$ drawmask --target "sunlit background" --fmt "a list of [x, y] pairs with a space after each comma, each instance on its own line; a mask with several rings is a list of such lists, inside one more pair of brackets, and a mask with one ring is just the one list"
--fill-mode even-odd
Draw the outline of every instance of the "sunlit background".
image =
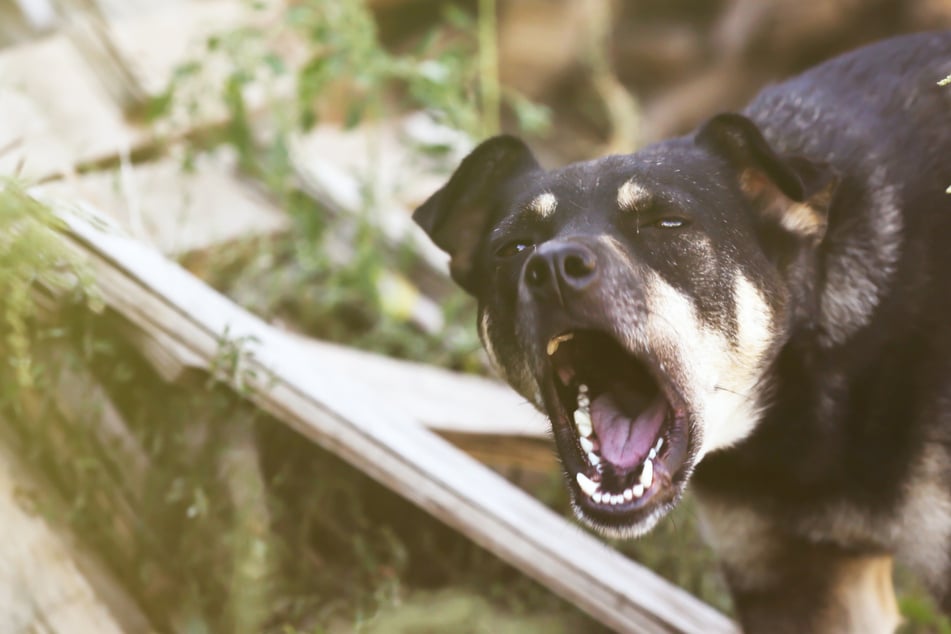
[[[46, 229], [59, 223], [32, 195], [55, 205], [84, 201], [138, 241], [158, 250], [231, 299], [311, 346], [313, 338], [458, 372], [490, 375], [475, 333], [473, 302], [446, 277], [443, 258], [412, 225], [409, 215], [447, 176], [476, 141], [502, 131], [524, 136], [548, 166], [619, 152], [687, 131], [713, 113], [740, 107], [762, 86], [855, 46], [898, 33], [951, 26], [950, 0], [478, 0], [450, 2], [431, 0], [0, 0], [0, 297], [2, 301], [0, 403], [0, 527], [22, 526], [0, 551], [0, 631], [84, 632], [81, 619], [100, 609], [124, 632], [324, 632], [582, 633], [607, 631], [584, 613], [345, 462], [259, 410], [215, 374], [170, 370], [104, 305], [82, 262], [64, 254]], [[420, 366], [389, 366], [374, 378], [345, 365], [339, 370], [371, 383], [380, 402], [422, 411], [421, 421], [552, 508], [570, 516], [558, 466], [537, 418], [514, 395], [490, 417], [442, 392], [446, 413], [434, 414], [413, 395]], [[732, 609], [711, 555], [699, 539], [690, 498], [649, 537], [615, 547], [727, 614]], [[951, 631], [900, 571], [900, 598], [908, 632]], [[70, 596], [56, 570], [65, 560], [92, 593]], [[238, 372], [242, 342], [225, 341], [219, 358], [225, 374]]]

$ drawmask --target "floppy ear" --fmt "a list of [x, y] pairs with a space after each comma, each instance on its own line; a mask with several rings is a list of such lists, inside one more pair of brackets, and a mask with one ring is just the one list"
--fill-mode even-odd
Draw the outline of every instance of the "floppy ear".
[[453, 279], [470, 293], [475, 293], [476, 285], [472, 274], [476, 252], [491, 220], [498, 197], [504, 185], [520, 175], [539, 169], [538, 163], [526, 145], [515, 137], [504, 135], [485, 140], [465, 158], [447, 183], [414, 212], [413, 218], [427, 233], [436, 244], [450, 255], [450, 269]]
[[822, 240], [825, 234], [828, 211], [838, 184], [838, 177], [829, 166], [798, 157], [779, 156], [769, 145], [754, 122], [739, 114], [728, 113], [715, 116], [700, 129], [696, 138], [698, 143], [725, 157], [738, 171], [740, 188], [750, 199], [762, 217], [777, 221], [782, 228], [815, 244]]

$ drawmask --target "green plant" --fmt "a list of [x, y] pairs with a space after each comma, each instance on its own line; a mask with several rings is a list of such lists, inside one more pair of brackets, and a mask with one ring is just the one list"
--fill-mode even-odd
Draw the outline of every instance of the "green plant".
[[20, 184], [10, 181], [0, 182], [0, 297], [4, 297], [0, 330], [5, 363], [14, 370], [13, 374], [19, 387], [34, 387], [36, 370], [31, 357], [30, 321], [37, 317], [38, 309], [34, 294], [40, 286], [59, 296], [73, 294], [78, 298], [84, 296], [90, 306], [98, 306], [89, 273], [76, 256], [67, 249], [58, 232], [64, 227], [63, 222], [46, 206], [28, 194]]
[[[219, 254], [210, 272], [212, 283], [261, 315], [285, 319], [312, 334], [399, 356], [418, 358], [459, 368], [476, 369], [481, 366], [474, 330], [457, 326], [473, 322], [474, 304], [454, 288], [444, 285], [439, 296], [448, 326], [444, 332], [424, 333], [413, 326], [403, 304], [416, 293], [409, 285], [394, 295], [402, 283], [394, 273], [420, 266], [409, 244], [386, 250], [378, 225], [374, 183], [364, 183], [362, 208], [357, 215], [338, 220], [299, 189], [290, 153], [296, 136], [305, 133], [327, 113], [336, 110], [345, 127], [390, 116], [409, 109], [424, 109], [438, 120], [473, 137], [497, 131], [500, 107], [509, 107], [524, 127], [537, 131], [546, 123], [546, 111], [498, 85], [495, 54], [495, 1], [482, 0], [477, 18], [449, 5], [437, 25], [401, 51], [382, 45], [373, 14], [362, 1], [300, 0], [249, 25], [209, 37], [203, 57], [180, 66], [166, 92], [154, 103], [153, 114], [165, 123], [179, 112], [198, 119], [217, 108], [225, 111], [227, 123], [213, 133], [193, 140], [192, 153], [221, 143], [235, 148], [242, 171], [262, 181], [294, 221], [294, 230], [270, 243], [255, 242], [256, 252], [238, 247], [246, 258], [235, 257], [234, 252]], [[333, 255], [341, 241], [349, 245], [350, 253], [345, 260]], [[267, 95], [263, 103], [250, 101], [251, 93]], [[421, 155], [441, 149], [420, 147]]]

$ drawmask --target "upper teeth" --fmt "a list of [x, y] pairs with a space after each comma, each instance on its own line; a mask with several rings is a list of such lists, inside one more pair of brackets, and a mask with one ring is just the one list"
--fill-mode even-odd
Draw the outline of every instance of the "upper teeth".
[[592, 435], [593, 430], [590, 413], [586, 406], [584, 409], [579, 407], [574, 413], [574, 421], [580, 436], [586, 438]]
[[558, 348], [561, 343], [569, 340], [574, 337], [574, 333], [564, 333], [566, 334], [559, 335], [550, 339], [547, 345], [547, 354], [550, 356], [554, 355]]

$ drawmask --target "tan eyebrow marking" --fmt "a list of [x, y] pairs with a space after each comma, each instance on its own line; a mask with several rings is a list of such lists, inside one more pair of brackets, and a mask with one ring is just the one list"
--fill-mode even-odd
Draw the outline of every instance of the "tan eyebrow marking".
[[555, 196], [548, 191], [537, 196], [530, 202], [526, 208], [542, 218], [547, 218], [557, 209], [558, 202]]
[[629, 180], [622, 184], [617, 193], [617, 203], [619, 208], [623, 210], [634, 210], [645, 203], [650, 199], [651, 195], [647, 189], [631, 180]]

